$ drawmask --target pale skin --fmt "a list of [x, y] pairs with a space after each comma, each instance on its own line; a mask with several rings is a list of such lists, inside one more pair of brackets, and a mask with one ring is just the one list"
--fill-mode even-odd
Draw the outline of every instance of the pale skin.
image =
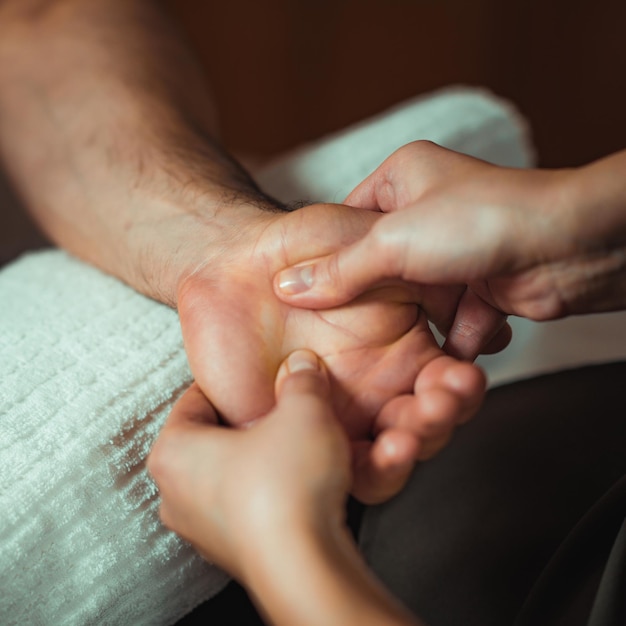
[[623, 183], [626, 166], [626, 150], [580, 168], [561, 170], [525, 170], [501, 168], [426, 142], [415, 142], [396, 151], [346, 198], [346, 204], [386, 213], [361, 240], [331, 255], [283, 271], [275, 279], [276, 294], [289, 304], [312, 308], [338, 305], [372, 289], [402, 281], [411, 286], [418, 299], [426, 285], [469, 285], [459, 304], [454, 320], [446, 326], [448, 353], [472, 360], [489, 345], [506, 343], [505, 315], [512, 314], [536, 320], [555, 319], [569, 315], [623, 309], [626, 305], [626, 187]]
[[352, 479], [350, 443], [332, 407], [330, 379], [325, 365], [314, 353], [300, 350], [292, 353], [279, 369], [276, 381], [276, 407], [249, 429], [233, 430], [218, 426], [216, 411], [194, 384], [176, 404], [149, 457], [148, 468], [159, 486], [161, 497], [161, 517], [164, 524], [192, 543], [204, 557], [233, 574], [248, 590], [264, 617], [275, 626], [318, 626], [419, 626], [419, 622], [389, 594], [364, 563], [344, 522], [344, 504]]
[[[330, 253], [361, 238], [381, 215], [352, 208], [318, 204], [292, 214], [258, 188], [250, 176], [218, 143], [215, 106], [205, 80], [188, 47], [155, 2], [144, 0], [5, 0], [0, 3], [0, 158], [25, 206], [43, 230], [57, 244], [150, 297], [178, 310], [189, 362], [196, 381], [227, 422], [237, 426], [262, 416], [273, 404], [273, 381], [281, 360], [294, 348], [313, 348], [327, 360], [334, 402], [353, 441], [356, 458], [353, 493], [364, 502], [380, 502], [400, 490], [417, 460], [433, 454], [447, 441], [454, 427], [475, 412], [484, 394], [484, 375], [474, 366], [447, 357], [428, 331], [423, 310], [452, 320], [461, 289], [425, 293], [420, 310], [403, 289], [384, 290], [332, 311], [306, 311], [277, 300], [272, 289], [273, 276], [289, 264]], [[424, 423], [433, 424], [430, 444], [422, 446], [417, 433]]]

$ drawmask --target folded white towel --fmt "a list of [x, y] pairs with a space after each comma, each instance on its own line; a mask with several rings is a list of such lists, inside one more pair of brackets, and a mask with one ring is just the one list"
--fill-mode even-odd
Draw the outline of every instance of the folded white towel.
[[[170, 625], [199, 603], [219, 591], [228, 579], [222, 572], [200, 560], [183, 542], [162, 528], [157, 517], [157, 494], [143, 464], [156, 434], [175, 398], [191, 381], [175, 312], [132, 291], [121, 283], [57, 250], [24, 256], [0, 271], [0, 623], [4, 625]], [[292, 153], [258, 174], [260, 184], [285, 201], [298, 199], [339, 200], [394, 149], [405, 143], [422, 137], [506, 165], [525, 166], [533, 159], [523, 120], [510, 105], [481, 90], [458, 88], [412, 101], [381, 116]]]

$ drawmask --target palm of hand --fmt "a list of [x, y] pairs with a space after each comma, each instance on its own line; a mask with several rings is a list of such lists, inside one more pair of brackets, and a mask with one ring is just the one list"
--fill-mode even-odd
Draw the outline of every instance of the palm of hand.
[[375, 418], [384, 403], [399, 394], [410, 393], [418, 373], [423, 366], [441, 353], [424, 317], [415, 305], [402, 301], [402, 293], [389, 291], [363, 297], [350, 304], [330, 310], [314, 311], [290, 307], [275, 297], [272, 283], [274, 275], [286, 266], [329, 253], [362, 237], [378, 217], [377, 213], [336, 205], [313, 205], [292, 213], [269, 214], [244, 237], [245, 243], [228, 252], [229, 262], [218, 271], [205, 265], [188, 280], [179, 300], [179, 312], [187, 354], [194, 377], [226, 422], [239, 425], [262, 416], [274, 406], [274, 379], [281, 361], [294, 349], [309, 348], [321, 356], [329, 369], [334, 407], [352, 440], [366, 439], [369, 435]]

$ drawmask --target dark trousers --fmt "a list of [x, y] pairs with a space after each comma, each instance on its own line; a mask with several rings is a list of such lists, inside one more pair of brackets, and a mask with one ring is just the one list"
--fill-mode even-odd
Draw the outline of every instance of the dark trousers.
[[[386, 504], [365, 509], [351, 502], [350, 516], [361, 550], [378, 576], [396, 596], [431, 626], [626, 626], [626, 366], [625, 362], [578, 369], [526, 380], [491, 390], [479, 415], [458, 431], [450, 445], [434, 459], [418, 466], [406, 490]], [[233, 582], [226, 590], [197, 609], [178, 624], [188, 626], [201, 622], [225, 626], [263, 624], [243, 590]]]

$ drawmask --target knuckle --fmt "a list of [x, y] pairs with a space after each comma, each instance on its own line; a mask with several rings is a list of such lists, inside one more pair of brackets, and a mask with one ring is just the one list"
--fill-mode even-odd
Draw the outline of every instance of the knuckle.
[[326, 265], [326, 282], [329, 288], [342, 294], [346, 289], [346, 285], [342, 273], [340, 265], [340, 256], [337, 254], [330, 256]]
[[407, 144], [398, 150], [398, 158], [403, 163], [407, 161], [410, 163], [416, 160], [421, 161], [432, 157], [434, 153], [441, 149], [439, 145], [430, 140], [420, 139]]
[[436, 149], [440, 147], [440, 146], [431, 140], [423, 139], [414, 141], [407, 145], [412, 151], [421, 153], [426, 152], [431, 152]]
[[160, 447], [157, 441], [153, 447], [149, 455], [146, 460], [146, 468], [149, 473], [157, 482], [161, 471], [160, 467], [161, 463], [160, 454]]
[[350, 284], [349, 277], [344, 277], [344, 271], [342, 266], [341, 251], [324, 258], [315, 268], [314, 283], [316, 289], [323, 299], [324, 304], [327, 299], [334, 303], [337, 298], [350, 297], [353, 295], [350, 291]]
[[375, 224], [371, 231], [369, 244], [371, 254], [377, 261], [380, 267], [384, 269], [385, 273], [389, 275], [395, 275], [401, 258], [404, 254], [404, 243], [405, 237], [402, 232], [395, 226], [395, 220], [388, 219], [393, 216], [386, 216]]
[[170, 509], [163, 501], [159, 507], [159, 518], [163, 526], [171, 530], [175, 530], [175, 524], [174, 517], [171, 513]]
[[163, 483], [171, 476], [173, 468], [172, 457], [167, 433], [163, 433], [155, 442], [149, 455], [146, 461], [146, 468], [157, 484]]

